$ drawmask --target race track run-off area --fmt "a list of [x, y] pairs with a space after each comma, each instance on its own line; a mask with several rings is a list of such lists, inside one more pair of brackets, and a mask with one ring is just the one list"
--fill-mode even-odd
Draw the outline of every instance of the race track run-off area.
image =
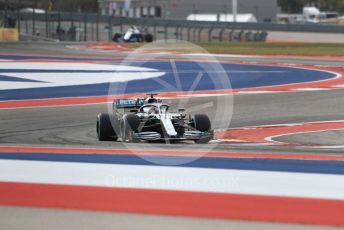
[[[0, 143], [0, 205], [5, 206], [65, 209], [176, 216], [230, 220], [257, 221], [344, 227], [344, 156], [337, 154], [284, 153], [278, 152], [225, 150], [232, 144], [273, 145], [305, 147], [304, 145], [274, 140], [282, 135], [344, 129], [343, 121], [316, 121], [310, 122], [237, 127], [223, 127], [214, 132], [222, 138], [212, 142], [222, 146], [222, 150], [205, 151], [195, 145], [194, 150], [173, 150], [171, 146], [163, 150], [141, 149], [139, 143], [134, 149], [124, 148], [53, 146], [31, 146], [20, 143]], [[330, 66], [269, 64], [221, 61], [221, 69], [212, 69], [212, 63], [202, 63], [175, 59], [156, 61], [133, 60], [125, 62], [115, 58], [95, 58], [54, 56], [0, 55], [0, 111], [20, 111], [69, 106], [86, 106], [109, 103], [115, 98], [128, 97], [136, 98], [151, 92], [158, 92], [161, 97], [171, 99], [200, 98], [207, 103], [207, 98], [216, 95], [255, 95], [323, 91], [344, 88], [344, 68]], [[177, 162], [181, 160], [189, 163], [178, 165], [160, 165], [153, 163], [160, 160], [164, 162]], [[225, 85], [217, 84], [222, 81], [230, 83]]]

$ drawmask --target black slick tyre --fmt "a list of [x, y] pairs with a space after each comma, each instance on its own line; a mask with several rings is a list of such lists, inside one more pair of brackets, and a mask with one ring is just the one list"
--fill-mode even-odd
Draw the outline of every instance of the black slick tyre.
[[[208, 116], [204, 114], [197, 114], [193, 116], [192, 121], [192, 126], [197, 130], [201, 132], [210, 132], [211, 130], [211, 124], [210, 120]], [[195, 139], [195, 143], [200, 144], [205, 144], [209, 142], [212, 138], [211, 136], [207, 136], [205, 137], [201, 137], [200, 139], [196, 140]]]
[[133, 134], [137, 132], [140, 124], [140, 119], [137, 115], [133, 114], [128, 114], [124, 116], [123, 117], [120, 123], [120, 129], [121, 137], [123, 142], [138, 142], [140, 141], [136, 139]]
[[[116, 141], [118, 138], [113, 126], [117, 122], [117, 118], [116, 116], [111, 114], [102, 113], [98, 115], [97, 120], [96, 128], [97, 132], [97, 136], [99, 141]], [[111, 121], [112, 119], [112, 123]]]
[[206, 132], [210, 131], [211, 127], [211, 123], [209, 117], [207, 115], [203, 114], [197, 114], [193, 116], [192, 121], [192, 126], [197, 130], [202, 132]]

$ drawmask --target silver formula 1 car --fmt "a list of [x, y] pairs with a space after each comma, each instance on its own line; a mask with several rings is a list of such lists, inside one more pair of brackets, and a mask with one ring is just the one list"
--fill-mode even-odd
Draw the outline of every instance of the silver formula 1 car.
[[98, 115], [96, 125], [98, 140], [103, 141], [116, 141], [120, 139], [124, 142], [132, 142], [136, 143], [141, 141], [156, 142], [162, 141], [167, 142], [175, 142], [187, 140], [191, 140], [197, 143], [208, 143], [214, 136], [209, 117], [204, 114], [187, 115], [184, 109], [178, 109], [178, 112], [171, 112], [169, 105], [163, 103], [161, 99], [155, 98], [156, 94], [148, 94], [150, 97], [143, 99], [122, 99], [113, 101], [113, 113], [109, 114], [102, 113]]

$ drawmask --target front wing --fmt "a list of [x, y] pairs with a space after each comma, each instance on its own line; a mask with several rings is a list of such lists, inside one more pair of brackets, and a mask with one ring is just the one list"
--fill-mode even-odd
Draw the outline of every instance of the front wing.
[[185, 131], [184, 135], [182, 136], [175, 136], [161, 135], [160, 133], [156, 132], [144, 132], [134, 133], [133, 136], [134, 138], [145, 141], [154, 141], [165, 140], [178, 141], [189, 140], [193, 140], [197, 141], [198, 140], [207, 138], [212, 139], [214, 138], [214, 132], [212, 131], [207, 132], [193, 131]]

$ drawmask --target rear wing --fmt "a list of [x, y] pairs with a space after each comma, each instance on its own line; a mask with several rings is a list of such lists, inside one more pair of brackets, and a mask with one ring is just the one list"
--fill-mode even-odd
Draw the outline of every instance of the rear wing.
[[129, 108], [127, 109], [134, 108], [139, 108], [144, 105], [145, 101], [144, 99], [118, 99], [113, 102], [113, 105], [114, 109], [124, 108], [123, 109]]

